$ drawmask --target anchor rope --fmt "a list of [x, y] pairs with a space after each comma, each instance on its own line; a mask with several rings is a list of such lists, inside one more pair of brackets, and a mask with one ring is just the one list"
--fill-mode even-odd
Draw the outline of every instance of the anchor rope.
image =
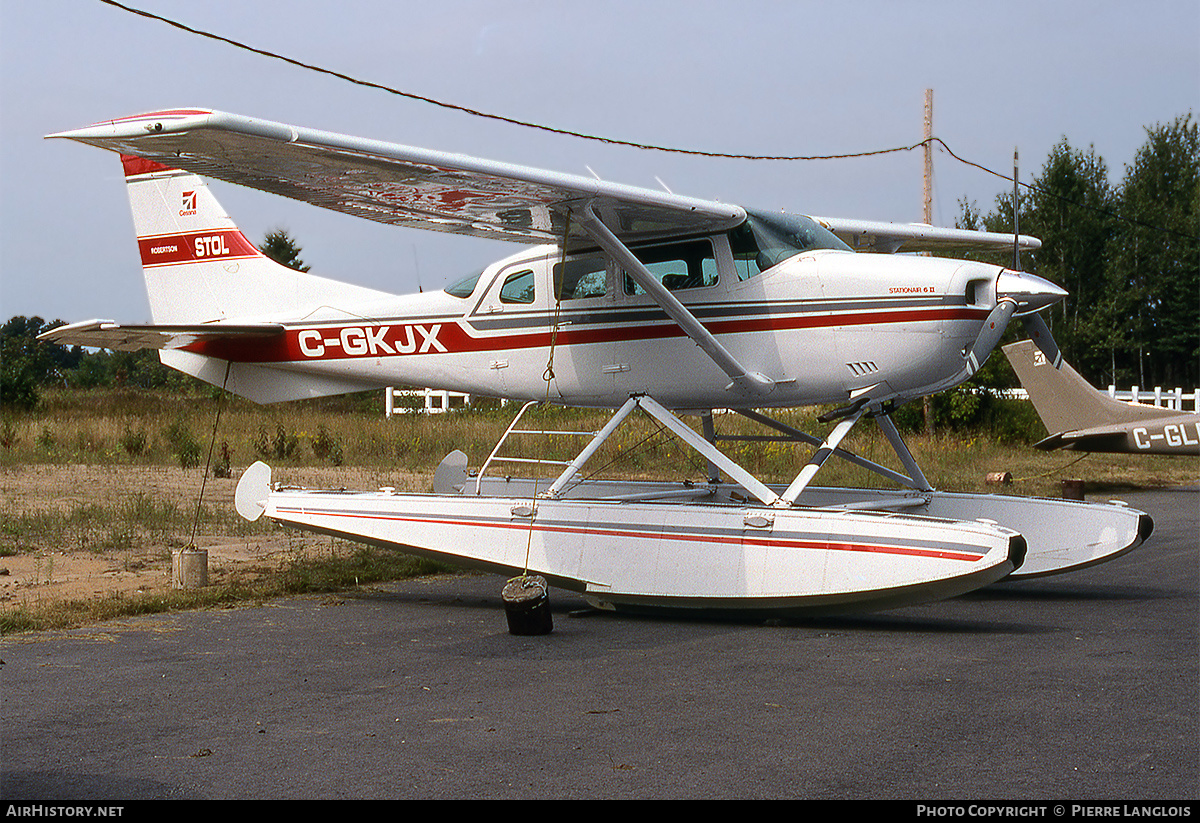
[[1092, 453], [1084, 453], [1070, 462], [1060, 467], [1056, 467], [1044, 473], [1028, 477], [1018, 478], [1014, 479], [1014, 482], [1025, 482], [1031, 480], [1039, 479], [1064, 470], [1079, 462], [1090, 455]]
[[[542, 409], [548, 408], [550, 401], [551, 384], [555, 377], [554, 370], [554, 357], [560, 326], [562, 295], [562, 288], [566, 278], [567, 248], [571, 223], [571, 210], [567, 208], [560, 258], [560, 280], [556, 285], [553, 270], [551, 272], [551, 284], [555, 299], [555, 308], [553, 316], [547, 363], [542, 376], [546, 386]], [[531, 495], [531, 510], [529, 526], [527, 533], [527, 542], [522, 576], [528, 576], [534, 520], [536, 515], [539, 477], [534, 477]]]
[[210, 444], [200, 490], [197, 500], [190, 539], [188, 544], [189, 548], [195, 548], [195, 541], [202, 502], [206, 487], [206, 482], [210, 471], [215, 441], [223, 408], [225, 403], [226, 389], [228, 379], [230, 372], [232, 361], [227, 361], [225, 372], [218, 401], [212, 434], [210, 438]]

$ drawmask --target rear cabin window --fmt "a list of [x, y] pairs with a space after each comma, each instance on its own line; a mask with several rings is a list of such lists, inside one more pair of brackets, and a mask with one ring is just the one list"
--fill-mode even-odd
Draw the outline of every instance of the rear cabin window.
[[564, 275], [564, 265], [560, 263], [554, 265], [553, 272], [555, 295], [562, 300], [569, 300], [602, 297], [607, 294], [607, 263], [605, 257], [591, 257], [566, 261]]

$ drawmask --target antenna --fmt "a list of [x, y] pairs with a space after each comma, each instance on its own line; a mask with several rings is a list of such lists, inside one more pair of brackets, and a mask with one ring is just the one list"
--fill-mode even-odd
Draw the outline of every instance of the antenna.
[[[933, 124], [933, 88], [925, 89], [924, 110], [924, 154], [923, 195], [923, 219], [926, 224], [932, 226], [932, 181], [933, 167], [932, 146]], [[934, 415], [931, 396], [927, 395], [922, 398], [922, 408], [926, 434], [932, 438], [934, 431]]]
[[419, 294], [423, 292], [420, 276], [418, 254], [416, 245], [413, 244], [412, 249], [414, 261], [414, 267]]
[[1014, 150], [1013, 169], [1014, 167], [1013, 180], [1014, 185], [1013, 192], [1014, 229], [1013, 252], [1013, 269], [1016, 271], [1021, 271], [1019, 244], [1019, 191], [1018, 152], [1015, 146]]

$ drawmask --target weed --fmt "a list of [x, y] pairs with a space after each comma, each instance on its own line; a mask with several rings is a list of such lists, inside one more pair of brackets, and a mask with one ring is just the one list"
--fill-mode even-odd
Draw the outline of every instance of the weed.
[[48, 426], [43, 426], [36, 439], [37, 446], [46, 451], [53, 451], [57, 444], [57, 439]]
[[139, 429], [135, 431], [127, 424], [119, 441], [120, 445], [127, 455], [134, 457], [140, 456], [145, 452], [147, 444], [147, 435], [145, 429]]
[[231, 462], [231, 451], [227, 441], [222, 441], [217, 460], [213, 468], [213, 476], [219, 478], [230, 478], [232, 475]]
[[256, 452], [261, 458], [290, 459], [296, 456], [299, 444], [299, 439], [296, 435], [289, 433], [282, 423], [277, 423], [275, 437], [271, 437], [266, 426], [260, 426], [253, 445]]
[[108, 537], [100, 546], [102, 549], [128, 552], [132, 550], [136, 536], [134, 530], [127, 525], [121, 525], [111, 529]]
[[102, 451], [104, 447], [104, 442], [103, 438], [99, 437], [92, 431], [81, 431], [76, 434], [75, 445], [76, 451], [80, 454], [93, 454]]
[[200, 465], [202, 454], [202, 448], [199, 442], [195, 440], [190, 430], [181, 418], [177, 418], [174, 422], [167, 427], [164, 433], [164, 437], [177, 457], [180, 467], [184, 469], [194, 468]]
[[333, 437], [325, 426], [320, 425], [317, 436], [313, 439], [312, 446], [314, 456], [321, 460], [328, 460], [333, 465], [342, 465], [344, 458], [342, 447], [339, 441]]
[[11, 450], [18, 444], [18, 437], [17, 428], [14, 422], [6, 417], [0, 425], [0, 444], [3, 448]]

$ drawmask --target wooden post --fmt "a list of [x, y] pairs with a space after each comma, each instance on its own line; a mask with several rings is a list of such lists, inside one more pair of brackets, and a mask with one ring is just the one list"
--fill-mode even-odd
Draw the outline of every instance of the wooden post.
[[1082, 479], [1062, 479], [1062, 499], [1084, 501], [1085, 484]]
[[208, 586], [208, 555], [207, 550], [190, 547], [172, 552], [172, 587], [176, 589], [195, 588]]

